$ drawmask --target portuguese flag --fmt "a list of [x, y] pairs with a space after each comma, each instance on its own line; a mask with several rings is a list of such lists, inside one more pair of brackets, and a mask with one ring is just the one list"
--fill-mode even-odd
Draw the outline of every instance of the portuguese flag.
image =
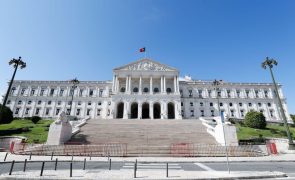
[[145, 47], [141, 48], [138, 50], [141, 52], [145, 52]]

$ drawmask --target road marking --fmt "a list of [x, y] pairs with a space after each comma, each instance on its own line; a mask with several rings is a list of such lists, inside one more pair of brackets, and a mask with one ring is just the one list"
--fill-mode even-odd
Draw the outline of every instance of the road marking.
[[201, 163], [194, 163], [194, 164], [207, 171], [215, 171], [215, 170]]

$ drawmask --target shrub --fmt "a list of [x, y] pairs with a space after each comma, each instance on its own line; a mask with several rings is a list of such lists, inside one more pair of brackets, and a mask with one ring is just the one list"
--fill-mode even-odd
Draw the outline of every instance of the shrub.
[[11, 109], [5, 106], [1, 107], [3, 106], [0, 104], [0, 109], [2, 108], [2, 112], [0, 112], [0, 124], [6, 124], [11, 123], [11, 122], [13, 119], [13, 112], [10, 110]]
[[35, 124], [39, 123], [37, 122], [41, 120], [41, 117], [38, 116], [34, 116], [30, 118], [33, 123]]
[[251, 111], [247, 113], [245, 117], [245, 121], [244, 123], [247, 127], [259, 129], [265, 129], [266, 125], [265, 115], [264, 117], [263, 113], [252, 111]]

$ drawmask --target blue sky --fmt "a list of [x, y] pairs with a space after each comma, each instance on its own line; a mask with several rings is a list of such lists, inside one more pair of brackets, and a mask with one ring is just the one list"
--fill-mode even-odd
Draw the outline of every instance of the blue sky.
[[95, 0], [79, 1], [75, 0], [63, 1], [58, 0], [36, 1], [27, 1], [1, 0], [0, 5], [0, 93], [4, 94], [7, 87], [6, 82], [10, 79], [13, 69], [7, 65], [11, 58], [21, 56], [27, 63], [27, 68], [18, 71], [16, 79], [33, 80], [68, 80], [76, 77], [81, 80], [111, 80], [113, 68], [129, 63], [143, 57], [137, 50], [145, 45], [147, 52], [147, 56], [162, 63], [173, 66], [179, 69], [182, 75], [189, 74], [195, 79], [220, 79], [233, 82], [271, 82], [269, 73], [261, 68], [261, 62], [268, 56], [278, 60], [279, 66], [275, 68], [276, 79], [284, 85], [283, 89], [286, 96], [290, 112], [295, 114], [295, 83], [294, 79], [295, 51], [295, 1], [249, 0], [131, 0], [122, 1], [118, 0]]

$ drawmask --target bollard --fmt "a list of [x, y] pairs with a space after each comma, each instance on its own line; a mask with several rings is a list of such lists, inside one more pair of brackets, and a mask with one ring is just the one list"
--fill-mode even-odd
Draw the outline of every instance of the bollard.
[[55, 166], [55, 172], [57, 169], [58, 157], [57, 159], [56, 157]]
[[111, 158], [109, 161], [109, 170], [111, 170]]
[[32, 152], [30, 152], [30, 155], [29, 160], [31, 160]]
[[8, 153], [6, 153], [4, 159], [5, 162], [8, 155]]
[[11, 164], [9, 175], [13, 174], [12, 173], [15, 161], [14, 159]]
[[25, 159], [24, 164], [23, 172], [27, 171], [26, 170], [27, 159]]
[[134, 164], [134, 178], [136, 178], [137, 164], [137, 158]]
[[84, 162], [83, 169], [84, 171], [86, 167], [86, 158], [84, 158]]
[[43, 176], [43, 172], [45, 163], [43, 160], [41, 168], [40, 176]]
[[52, 152], [51, 155], [51, 160], [53, 160], [53, 156], [54, 152]]
[[72, 161], [70, 164], [70, 177], [72, 177]]
[[168, 172], [168, 163], [166, 163], [166, 175], [167, 179], [169, 175]]

